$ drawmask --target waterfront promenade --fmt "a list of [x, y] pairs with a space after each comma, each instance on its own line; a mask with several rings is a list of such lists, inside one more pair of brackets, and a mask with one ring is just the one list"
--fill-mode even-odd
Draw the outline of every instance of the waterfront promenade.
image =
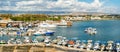
[[[28, 43], [28, 44], [0, 44], [0, 52], [103, 52], [103, 51], [85, 50], [86, 49], [72, 48], [72, 47], [59, 46], [60, 45], [52, 44], [48, 46], [45, 46], [45, 44], [44, 43]], [[105, 52], [105, 51], [104, 52]]]

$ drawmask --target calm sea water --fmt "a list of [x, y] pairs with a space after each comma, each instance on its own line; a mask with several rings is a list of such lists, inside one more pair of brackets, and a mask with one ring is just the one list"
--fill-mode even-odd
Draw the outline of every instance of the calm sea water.
[[[68, 39], [75, 38], [82, 40], [87, 40], [91, 39], [89, 40], [102, 41], [109, 41], [107, 40], [119, 41], [120, 39], [120, 20], [104, 20], [102, 21], [81, 21], [73, 22], [73, 26], [69, 27], [58, 27], [55, 29], [56, 33], [55, 32], [55, 37], [58, 36], [64, 36], [68, 38]], [[84, 32], [85, 28], [89, 28], [87, 27], [93, 27], [97, 29], [98, 33], [95, 35], [89, 35]]]
[[[54, 29], [55, 33], [54, 36], [51, 37], [55, 38], [57, 36], [64, 36], [68, 38], [68, 39], [72, 39], [87, 40], [102, 41], [106, 41], [111, 40], [116, 41], [120, 41], [120, 20], [104, 20], [102, 21], [81, 21], [73, 22], [73, 25], [69, 27], [57, 27]], [[92, 27], [97, 29], [98, 33], [95, 35], [90, 35], [85, 33], [84, 30], [89, 27]], [[12, 37], [15, 37], [13, 36], [8, 36], [4, 35], [6, 36], [0, 36], [0, 40], [8, 40]], [[35, 38], [34, 36], [33, 38]], [[19, 37], [18, 38], [19, 40]]]

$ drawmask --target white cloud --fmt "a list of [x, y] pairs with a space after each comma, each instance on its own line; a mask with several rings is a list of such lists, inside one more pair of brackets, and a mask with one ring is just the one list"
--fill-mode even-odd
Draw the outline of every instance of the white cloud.
[[[88, 9], [97, 8], [103, 5], [102, 4], [102, 3], [99, 2], [99, 0], [96, 0], [93, 2], [92, 3], [80, 2], [77, 0], [60, 0], [53, 2], [53, 1], [39, 0], [32, 0], [28, 1], [21, 1], [16, 3], [16, 9], [17, 7], [19, 11], [20, 10], [25, 9], [25, 7], [27, 11], [31, 9], [34, 10], [34, 9], [39, 10], [37, 9], [46, 10], [52, 9], [50, 10], [54, 9], [52, 10], [61, 10], [59, 9], [63, 10], [67, 10], [65, 9], [70, 10], [75, 10], [73, 11], [78, 10], [80, 10], [85, 9], [83, 10]], [[36, 9], [35, 7], [36, 5]], [[8, 2], [8, 4], [9, 4], [9, 3]], [[20, 8], [21, 9], [19, 9], [19, 8]]]
[[31, 5], [42, 3], [43, 0], [32, 0], [28, 1], [21, 1], [16, 3], [17, 6], [20, 6]]
[[[95, 0], [92, 2], [91, 3], [83, 2], [76, 0], [59, 0], [55, 1], [49, 0], [22, 0], [20, 1], [14, 2], [14, 5], [16, 6], [10, 6], [13, 4], [9, 2], [4, 3], [9, 5], [7, 6], [1, 7], [1, 4], [0, 6], [0, 10], [9, 10], [24, 11], [46, 11], [50, 10], [55, 11], [74, 11], [89, 12], [106, 12], [109, 11], [107, 12], [114, 11], [114, 12], [116, 11], [112, 9], [115, 9], [115, 7], [104, 6], [104, 4], [107, 4], [103, 2], [105, 1], [100, 2], [100, 0]], [[110, 10], [111, 8], [112, 10]]]
[[95, 8], [99, 8], [100, 7], [104, 4], [98, 0], [95, 0], [92, 4], [91, 2], [91, 6]]
[[[104, 4], [98, 0], [94, 0], [94, 2], [90, 3], [85, 2], [81, 2], [77, 0], [60, 0], [56, 1], [52, 2], [54, 1], [39, 0], [32, 0], [30, 1], [25, 1], [17, 2], [16, 4], [17, 8], [23, 9], [21, 8], [25, 9], [25, 7], [27, 11], [28, 10], [33, 9], [34, 11], [34, 9], [39, 10], [39, 9], [44, 10], [71, 10], [69, 11], [74, 10], [75, 11], [84, 10], [84, 11], [88, 9], [95, 9], [96, 7], [96, 9], [102, 6]], [[36, 7], [36, 8], [35, 9], [35, 7]], [[29, 8], [30, 9], [28, 9], [28, 8]]]
[[76, 0], [59, 0], [56, 2], [52, 2], [52, 3], [47, 5], [49, 9], [50, 8], [58, 8], [56, 7], [60, 8], [64, 8], [62, 9], [67, 8], [69, 11], [70, 9], [75, 11], [76, 10], [77, 11], [82, 10], [86, 11], [84, 10], [91, 9], [96, 9], [102, 6], [104, 4], [98, 0], [94, 0], [94, 2], [90, 3], [84, 2], [80, 2]]
[[118, 11], [120, 8], [114, 6], [110, 6], [108, 7], [102, 7], [97, 10], [97, 12], [101, 12], [108, 13], [120, 13], [120, 11]]

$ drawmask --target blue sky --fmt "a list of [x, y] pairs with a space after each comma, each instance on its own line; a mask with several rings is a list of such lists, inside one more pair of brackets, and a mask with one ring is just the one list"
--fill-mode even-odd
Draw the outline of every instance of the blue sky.
[[120, 7], [119, 8], [120, 4], [120, 0], [0, 0], [0, 10], [5, 10], [9, 11], [7, 10], [14, 11], [72, 11], [87, 12], [96, 12], [111, 13], [119, 13], [120, 15], [120, 9], [119, 11]]

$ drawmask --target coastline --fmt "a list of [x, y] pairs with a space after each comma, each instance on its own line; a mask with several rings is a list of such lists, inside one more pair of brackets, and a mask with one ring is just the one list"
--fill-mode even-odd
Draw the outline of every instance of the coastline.
[[[12, 51], [18, 52], [16, 50], [19, 49], [19, 47], [24, 47], [25, 46], [25, 47], [28, 46], [28, 48], [27, 49], [30, 49], [25, 51], [27, 51], [31, 50], [33, 48], [33, 50], [35, 49], [33, 47], [37, 47], [36, 49], [38, 49], [38, 50], [41, 51], [41, 50], [39, 50], [39, 48], [38, 48], [39, 46], [43, 46], [43, 49], [42, 49], [43, 52], [45, 52], [50, 49], [51, 52], [51, 48], [49, 48], [44, 45], [45, 43], [42, 44], [42, 45], [40, 45], [41, 43], [39, 44], [39, 43], [18, 44], [16, 43], [16, 44], [13, 43], [13, 44], [2, 44], [0, 45], [1, 47], [5, 47], [5, 50], [7, 47], [12, 46], [14, 50], [15, 49], [15, 50]], [[60, 52], [62, 52], [61, 50], [62, 49], [62, 50], [65, 50], [63, 52], [66, 52], [66, 48], [67, 48], [67, 52], [69, 52], [69, 51], [83, 51], [83, 52], [89, 52], [90, 51], [90, 52], [98, 52], [93, 50], [87, 50], [87, 47], [85, 47], [85, 49], [79, 49], [79, 48], [75, 48], [73, 47], [71, 48], [71, 47], [64, 47], [64, 46], [59, 46], [59, 45], [52, 44], [52, 47], [55, 47], [55, 48], [60, 48]], [[19, 28], [21, 32], [25, 32], [26, 30], [25, 29], [22, 29], [20, 27], [25, 27], [26, 28], [26, 27], [30, 27], [31, 30], [32, 25], [31, 24], [33, 23], [34, 24], [35, 21], [32, 21], [30, 16], [30, 19], [29, 19], [30, 21], [28, 23], [26, 23], [26, 21], [20, 21], [20, 23], [17, 24], [20, 25], [21, 24], [21, 26], [17, 26], [17, 28]], [[88, 28], [89, 26], [94, 26], [95, 27], [96, 25], [95, 24], [97, 24], [99, 27], [102, 27], [98, 25], [98, 23], [91, 23], [91, 24], [90, 23], [87, 23], [88, 24], [88, 26], [85, 26], [83, 25], [84, 28], [82, 28], [78, 26], [78, 28], [77, 29], [79, 29], [79, 28], [83, 30], [81, 31], [83, 33], [82, 35], [83, 35], [83, 37], [80, 36], [81, 38], [84, 38], [88, 35], [86, 35], [83, 32], [85, 28]], [[100, 19], [99, 20], [97, 19], [97, 20], [91, 20], [89, 19], [89, 20], [77, 20], [77, 21], [89, 22], [89, 21], [107, 21], [107, 20], [112, 20], [112, 19]], [[56, 21], [53, 20], [51, 17], [52, 22], [48, 20], [48, 21], [45, 21], [46, 19], [42, 21], [39, 21], [35, 23], [38, 23], [37, 25], [40, 25], [39, 22], [47, 22], [47, 23], [50, 23], [50, 25], [55, 23]], [[76, 27], [73, 25], [74, 26], [74, 30], [73, 29], [69, 29], [70, 31], [66, 31], [66, 32], [69, 32], [70, 34], [73, 34], [69, 36], [74, 37], [72, 36], [73, 35], [77, 32], [73, 32], [75, 30]], [[62, 24], [59, 25], [66, 25], [66, 24], [64, 24], [65, 23], [65, 21], [69, 21], [69, 20], [64, 20]], [[25, 26], [22, 26], [23, 24], [22, 24], [24, 22], [27, 24]], [[25, 50], [25, 48], [21, 48], [22, 51]], [[39, 28], [39, 26], [34, 26], [35, 27]], [[3, 51], [5, 51], [4, 48], [0, 48], [3, 49]], [[9, 30], [9, 27], [11, 28], [11, 26], [8, 27], [8, 30]], [[24, 20], [23, 17], [21, 17], [22, 18], [22, 20]], [[46, 26], [43, 27], [47, 28], [48, 26], [46, 27]], [[69, 34], [67, 34], [67, 36], [64, 36], [67, 37]], [[52, 27], [56, 27], [56, 26], [52, 26]], [[32, 34], [30, 33], [31, 35], [30, 36], [34, 34]], [[5, 18], [5, 19], [8, 19], [8, 18]], [[58, 33], [60, 33], [61, 30]], [[28, 34], [25, 34], [25, 35], [28, 35]], [[83, 45], [80, 45], [80, 46], [83, 46]], [[95, 38], [94, 36], [93, 39]], [[65, 29], [64, 27], [63, 29]], [[23, 31], [21, 31], [21, 30], [23, 30]], [[8, 34], [6, 34], [7, 36]], [[92, 38], [90, 37], [90, 39]], [[87, 40], [89, 40], [89, 38]], [[15, 41], [17, 40], [15, 39]], [[102, 39], [100, 41], [104, 39]], [[105, 47], [104, 49], [106, 49]], [[54, 49], [55, 51], [56, 49]], [[110, 51], [112, 50], [110, 49]], [[16, 22], [16, 21], [13, 21]], [[81, 34], [81, 33], [78, 33]], [[49, 17], [48, 18], [49, 19]], [[102, 25], [101, 23], [100, 23]], [[57, 35], [57, 36], [59, 36]], [[79, 39], [79, 40], [81, 40]], [[82, 39], [82, 40], [84, 40]], [[93, 40], [93, 41], [95, 41]], [[23, 42], [23, 43], [25, 43]], [[86, 44], [86, 45], [88, 45]], [[80, 47], [78, 46], [78, 47]], [[45, 49], [47, 49], [45, 50]], [[59, 19], [59, 18], [58, 18]], [[62, 19], [61, 19], [62, 20]], [[4, 22], [4, 21], [3, 21]], [[18, 21], [17, 21], [18, 22]], [[60, 21], [59, 21], [60, 22]], [[8, 22], [9, 23], [9, 22]], [[51, 22], [51, 23], [50, 23]], [[84, 23], [83, 23], [84, 24]], [[70, 24], [71, 25], [71, 24]], [[78, 24], [79, 25], [79, 24]], [[81, 24], [82, 25], [82, 24]], [[90, 24], [90, 25], [89, 24]], [[77, 26], [77, 25], [76, 25]], [[35, 29], [36, 30], [36, 29]], [[1, 31], [2, 31], [2, 30]], [[24, 30], [25, 30], [25, 31]], [[63, 31], [63, 30], [62, 30]], [[41, 32], [41, 31], [40, 31]], [[52, 32], [52, 31], [51, 31]], [[71, 31], [71, 32], [70, 32]], [[102, 31], [101, 31], [102, 32]], [[65, 32], [64, 32], [65, 33]], [[20, 34], [20, 33], [19, 33]], [[17, 35], [17, 34], [16, 34]], [[84, 35], [85, 35], [85, 36]], [[89, 36], [88, 37], [89, 37]], [[107, 46], [107, 45], [106, 45]], [[11, 50], [11, 49], [10, 50]], [[109, 49], [108, 50], [109, 50]], [[99, 52], [99, 51], [98, 51]], [[100, 51], [101, 52], [101, 51]], [[102, 52], [103, 52], [103, 51]]]

